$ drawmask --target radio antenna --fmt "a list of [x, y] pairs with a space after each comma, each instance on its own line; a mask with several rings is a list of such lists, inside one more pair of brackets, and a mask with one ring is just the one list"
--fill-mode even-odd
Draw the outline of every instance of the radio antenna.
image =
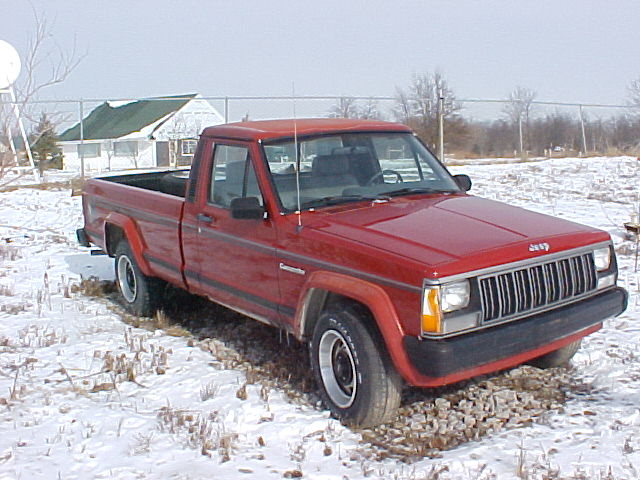
[[298, 229], [302, 228], [301, 217], [301, 210], [300, 187], [300, 157], [298, 149], [297, 123], [296, 108], [295, 82], [292, 82], [293, 115], [294, 133], [295, 164], [296, 178], [296, 187], [297, 205], [296, 216], [297, 214]]

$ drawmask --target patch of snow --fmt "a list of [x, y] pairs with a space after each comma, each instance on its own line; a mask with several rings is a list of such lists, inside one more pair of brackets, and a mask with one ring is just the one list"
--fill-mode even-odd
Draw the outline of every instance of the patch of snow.
[[121, 101], [114, 100], [110, 100], [112, 101], [107, 101], [107, 104], [112, 108], [116, 108], [124, 106], [133, 103], [135, 103], [139, 100], [119, 100]]
[[[246, 397], [237, 393], [247, 380], [242, 372], [217, 366], [210, 354], [192, 345], [188, 339], [126, 325], [111, 300], [86, 297], [72, 288], [85, 277], [113, 280], [113, 266], [109, 257], [93, 256], [76, 244], [75, 229], [82, 226], [81, 199], [64, 189], [48, 190], [25, 188], [0, 193], [0, 440], [0, 479], [173, 478], [179, 479], [238, 478], [280, 479], [299, 470], [307, 479], [380, 478], [412, 479], [441, 478], [457, 479], [522, 478], [522, 470], [535, 479], [555, 470], [564, 477], [582, 472], [584, 478], [604, 478], [609, 468], [614, 478], [639, 478], [640, 454], [640, 272], [634, 270], [635, 243], [625, 235], [622, 225], [639, 203], [640, 162], [633, 157], [556, 159], [527, 163], [452, 166], [452, 172], [469, 174], [474, 183], [471, 193], [601, 228], [611, 233], [618, 255], [621, 284], [630, 292], [628, 311], [606, 323], [602, 330], [586, 338], [574, 361], [573, 374], [586, 388], [568, 394], [564, 410], [550, 412], [544, 423], [499, 432], [443, 453], [441, 458], [420, 460], [411, 465], [369, 456], [359, 434], [330, 419], [326, 411], [289, 402], [281, 391], [270, 388], [267, 401], [259, 385], [246, 385]], [[198, 443], [205, 437], [213, 444]]]

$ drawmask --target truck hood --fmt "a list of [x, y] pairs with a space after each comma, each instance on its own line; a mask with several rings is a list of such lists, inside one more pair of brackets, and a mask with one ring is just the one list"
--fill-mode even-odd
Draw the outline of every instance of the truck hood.
[[494, 201], [461, 194], [448, 196], [441, 195], [418, 198], [395, 198], [388, 202], [370, 205], [365, 207], [345, 206], [324, 211], [309, 226], [322, 232], [408, 258], [438, 269], [433, 272], [434, 276], [449, 275], [474, 269], [502, 264], [608, 240], [608, 233], [590, 227]]

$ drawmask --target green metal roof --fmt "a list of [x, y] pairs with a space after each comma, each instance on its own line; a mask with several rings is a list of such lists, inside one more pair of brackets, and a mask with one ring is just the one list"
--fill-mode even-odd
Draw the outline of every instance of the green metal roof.
[[[119, 138], [142, 129], [147, 126], [180, 109], [197, 95], [189, 94], [169, 97], [157, 97], [133, 102], [113, 108], [107, 101], [94, 109], [83, 121], [84, 140], [109, 139]], [[62, 133], [59, 137], [59, 141], [80, 141], [80, 124], [78, 123]]]

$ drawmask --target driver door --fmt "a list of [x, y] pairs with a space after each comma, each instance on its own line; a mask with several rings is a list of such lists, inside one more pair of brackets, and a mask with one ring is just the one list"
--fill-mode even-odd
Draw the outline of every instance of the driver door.
[[257, 197], [262, 205], [263, 199], [256, 177], [248, 144], [226, 142], [214, 144], [210, 157], [201, 167], [201, 174], [207, 176], [206, 184], [199, 192], [198, 199], [191, 215], [197, 226], [197, 238], [198, 262], [190, 264], [195, 271], [200, 292], [214, 300], [269, 323], [278, 323], [278, 308], [279, 294], [275, 253], [276, 234], [272, 220], [266, 216], [260, 219], [236, 219], [231, 217], [230, 204], [232, 199], [250, 196]]

